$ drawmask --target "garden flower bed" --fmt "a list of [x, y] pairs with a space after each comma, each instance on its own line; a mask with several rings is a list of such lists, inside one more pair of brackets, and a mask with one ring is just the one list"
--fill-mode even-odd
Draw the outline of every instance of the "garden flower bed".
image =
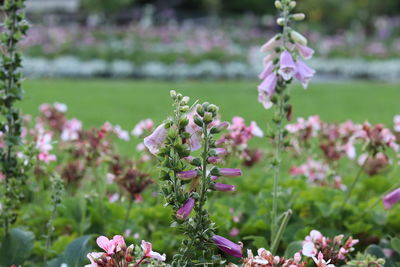
[[[296, 1], [278, 0], [274, 3], [279, 15], [276, 21], [280, 31], [268, 37], [259, 50], [265, 58], [260, 59], [259, 84], [254, 91], [253, 103], [262, 107], [268, 124], [235, 116], [226, 120], [223, 108], [204, 99], [192, 99], [185, 93], [173, 90], [166, 91], [161, 101], [169, 104], [160, 109], [149, 89], [147, 110], [157, 110], [162, 122], [145, 116], [128, 130], [108, 120], [90, 128], [79, 119], [85, 110], [76, 111], [77, 117], [71, 117], [66, 103], [58, 102], [41, 104], [35, 116], [21, 114], [19, 107], [23, 94], [22, 58], [17, 45], [29, 29], [23, 13], [24, 0], [5, 0], [2, 6], [6, 16], [1, 42], [0, 161], [1, 207], [0, 266], [57, 266], [125, 267], [148, 266], [212, 266], [273, 267], [398, 266], [400, 259], [400, 185], [398, 168], [400, 164], [400, 115], [395, 115], [390, 124], [351, 121], [327, 122], [318, 115], [298, 118], [293, 91], [306, 90], [316, 74], [310, 63], [314, 54], [311, 41], [296, 30], [298, 22], [305, 20], [305, 14], [295, 12]], [[79, 60], [71, 59], [69, 67], [56, 59], [54, 67], [58, 64], [70, 76], [80, 76]], [[95, 60], [84, 73], [106, 75], [107, 65]], [[151, 66], [147, 72], [157, 78], [172, 78], [161, 73], [167, 69]], [[136, 152], [121, 153], [120, 148], [132, 145], [132, 138], [136, 144]], [[205, 73], [217, 73], [215, 66], [193, 77], [207, 77]], [[31, 72], [40, 66], [39, 61], [31, 63]], [[247, 108], [242, 102], [234, 111]], [[222, 100], [229, 103], [231, 91]], [[107, 111], [108, 100], [101, 108]], [[128, 66], [125, 61], [119, 68]]]

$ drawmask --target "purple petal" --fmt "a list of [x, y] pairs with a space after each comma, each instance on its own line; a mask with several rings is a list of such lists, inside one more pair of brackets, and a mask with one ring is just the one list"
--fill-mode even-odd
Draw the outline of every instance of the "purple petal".
[[226, 253], [231, 256], [240, 258], [243, 256], [242, 251], [242, 246], [239, 245], [221, 236], [215, 235], [212, 238], [213, 241], [220, 250]]
[[400, 202], [400, 188], [397, 188], [397, 189], [389, 193], [384, 197], [383, 201], [384, 207], [385, 209], [389, 209], [395, 204], [399, 202]]

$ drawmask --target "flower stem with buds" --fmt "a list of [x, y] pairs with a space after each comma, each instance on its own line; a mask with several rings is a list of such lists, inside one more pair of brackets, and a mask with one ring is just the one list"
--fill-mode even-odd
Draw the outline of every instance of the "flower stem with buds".
[[56, 174], [55, 173], [51, 179], [52, 203], [52, 207], [51, 216], [47, 224], [48, 232], [46, 238], [46, 244], [44, 252], [43, 261], [45, 267], [47, 265], [48, 253], [50, 249], [51, 243], [51, 236], [54, 230], [54, 225], [53, 225], [55, 217], [57, 212], [57, 208], [61, 202], [62, 192], [63, 194], [64, 189], [63, 182], [60, 176]]
[[17, 215], [17, 211], [20, 200], [23, 196], [22, 192], [27, 170], [30, 164], [23, 165], [17, 157], [17, 150], [21, 143], [20, 139], [21, 133], [21, 120], [20, 111], [15, 106], [15, 102], [21, 100], [23, 92], [21, 85], [22, 79], [22, 75], [19, 70], [21, 67], [22, 56], [17, 50], [17, 44], [27, 32], [28, 26], [25, 20], [25, 14], [20, 11], [24, 8], [25, 0], [4, 0], [1, 9], [5, 12], [4, 30], [1, 34], [1, 42], [0, 47], [2, 51], [0, 71], [1, 83], [0, 90], [1, 94], [0, 113], [3, 118], [0, 122], [0, 130], [4, 133], [6, 147], [0, 151], [1, 171], [5, 176], [3, 198], [3, 210], [1, 216], [3, 220], [4, 232], [8, 233], [10, 224], [15, 222]]

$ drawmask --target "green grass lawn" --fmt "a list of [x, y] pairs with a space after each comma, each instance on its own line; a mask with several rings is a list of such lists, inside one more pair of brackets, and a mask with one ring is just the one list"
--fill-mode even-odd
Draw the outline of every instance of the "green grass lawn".
[[[37, 114], [38, 106], [43, 103], [56, 101], [65, 103], [69, 106], [68, 116], [80, 118], [86, 126], [99, 125], [106, 121], [131, 129], [135, 123], [144, 118], [152, 118], [157, 122], [163, 120], [170, 108], [169, 90], [174, 89], [187, 95], [194, 99], [212, 102], [220, 106], [223, 119], [229, 119], [233, 116], [242, 116], [250, 120], [256, 120], [262, 126], [272, 112], [264, 110], [257, 100], [257, 81], [188, 81], [180, 82], [148, 81], [114, 80], [51, 80], [29, 80], [24, 83], [26, 95], [22, 104], [23, 112], [31, 114]], [[368, 120], [375, 123], [380, 122], [391, 124], [394, 114], [400, 114], [400, 84], [368, 83], [358, 83], [317, 83], [311, 84], [308, 90], [301, 89], [299, 85], [294, 85], [292, 91], [293, 117], [307, 116], [319, 113], [323, 120], [340, 122], [349, 119], [361, 122]]]

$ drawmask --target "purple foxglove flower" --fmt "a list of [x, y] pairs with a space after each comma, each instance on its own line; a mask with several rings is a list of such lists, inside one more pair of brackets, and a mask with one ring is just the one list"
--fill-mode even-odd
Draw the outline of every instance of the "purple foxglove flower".
[[212, 238], [213, 241], [220, 250], [234, 257], [240, 258], [243, 257], [242, 250], [242, 246], [231, 241], [223, 237], [218, 235], [214, 235]]
[[227, 152], [226, 149], [222, 148], [216, 148], [215, 151], [217, 155], [226, 155]]
[[214, 157], [215, 156], [211, 157], [208, 157], [207, 161], [212, 164], [214, 164], [218, 163], [222, 161], [222, 158], [218, 157]]
[[219, 179], [219, 176], [212, 176], [210, 177], [212, 181], [215, 181]]
[[291, 79], [296, 72], [296, 69], [297, 67], [293, 60], [292, 55], [286, 50], [281, 54], [280, 59], [280, 68], [278, 72], [282, 77], [286, 81]]
[[400, 188], [397, 188], [397, 189], [387, 194], [383, 199], [384, 208], [386, 209], [390, 209], [393, 205], [399, 202], [400, 202]]
[[295, 75], [295, 78], [299, 80], [301, 83], [304, 89], [308, 88], [308, 84], [311, 79], [314, 75], [315, 74], [315, 70], [307, 66], [303, 61], [299, 60], [298, 60], [296, 64], [297, 66], [297, 71]]
[[269, 74], [264, 80], [258, 87], [258, 91], [259, 95], [258, 99], [260, 103], [262, 103], [265, 109], [269, 109], [272, 105], [272, 102], [270, 101], [271, 97], [275, 94], [275, 90], [277, 85], [278, 78], [276, 74], [274, 73]]
[[269, 62], [265, 64], [263, 71], [259, 74], [259, 78], [263, 80], [269, 75], [272, 73], [274, 65], [273, 64], [270, 60]]
[[311, 58], [313, 56], [314, 52], [315, 51], [311, 48], [307, 46], [299, 44], [296, 44], [296, 47], [299, 53], [303, 58], [307, 60]]
[[181, 220], [186, 220], [190, 214], [192, 210], [194, 207], [195, 201], [193, 198], [189, 198], [183, 205], [176, 213], [176, 217]]
[[190, 134], [190, 138], [188, 140], [188, 144], [190, 147], [191, 151], [193, 151], [198, 150], [201, 146], [200, 140], [198, 135], [201, 131], [201, 128], [194, 124], [190, 124], [186, 126], [185, 130]]
[[178, 178], [182, 179], [183, 180], [188, 180], [194, 178], [198, 176], [198, 172], [195, 170], [187, 170], [189, 171], [184, 171], [177, 173]]
[[236, 189], [236, 187], [232, 185], [220, 183], [215, 183], [214, 185], [214, 189], [218, 191], [224, 192], [235, 191]]
[[264, 44], [260, 49], [261, 52], [267, 52], [271, 51], [276, 47], [280, 44], [279, 43], [278, 36], [277, 35], [273, 37]]
[[167, 129], [165, 128], [165, 124], [161, 124], [155, 129], [153, 133], [145, 138], [144, 139], [144, 144], [149, 150], [152, 154], [156, 154], [160, 151], [159, 150], [163, 145], [167, 135]]
[[241, 170], [240, 169], [226, 168], [219, 168], [219, 172], [221, 176], [230, 177], [234, 177], [241, 176], [242, 174]]

